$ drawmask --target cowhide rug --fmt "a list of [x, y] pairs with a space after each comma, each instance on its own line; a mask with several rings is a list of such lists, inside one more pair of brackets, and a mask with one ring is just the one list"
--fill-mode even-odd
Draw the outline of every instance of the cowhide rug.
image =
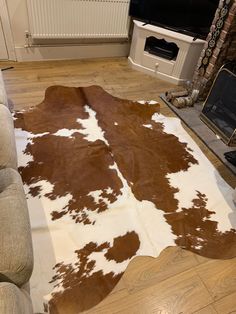
[[97, 86], [82, 88], [74, 88], [54, 86], [47, 89], [44, 102], [28, 110], [16, 112], [14, 116], [19, 160], [19, 168], [24, 184], [28, 200], [33, 238], [35, 264], [31, 284], [31, 291], [35, 312], [66, 313], [77, 313], [93, 307], [107, 296], [118, 282], [132, 258], [142, 255], [157, 257], [163, 249], [169, 246], [178, 246], [206, 257], [224, 259], [236, 256], [236, 214], [232, 196], [233, 189], [225, 182], [188, 134], [184, 131], [179, 120], [175, 118], [169, 118], [159, 114], [159, 105], [152, 102], [134, 102], [113, 97]]

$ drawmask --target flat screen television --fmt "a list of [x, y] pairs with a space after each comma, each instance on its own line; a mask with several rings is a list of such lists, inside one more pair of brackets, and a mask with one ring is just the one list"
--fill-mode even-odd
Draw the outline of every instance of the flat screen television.
[[208, 33], [217, 8], [220, 0], [131, 0], [129, 14], [134, 18], [142, 21], [151, 24], [196, 37], [197, 38], [206, 39]]

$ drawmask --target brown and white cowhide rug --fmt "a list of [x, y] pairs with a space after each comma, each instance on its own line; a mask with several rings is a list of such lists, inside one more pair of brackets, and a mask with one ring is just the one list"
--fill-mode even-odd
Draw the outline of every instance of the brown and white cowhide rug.
[[31, 291], [35, 312], [66, 313], [78, 313], [94, 306], [106, 297], [118, 282], [132, 258], [142, 255], [157, 257], [163, 249], [169, 246], [178, 246], [206, 257], [224, 259], [236, 256], [236, 214], [232, 196], [232, 189], [221, 177], [188, 134], [184, 131], [178, 118], [169, 118], [159, 114], [159, 105], [152, 102], [134, 102], [113, 97], [97, 86], [82, 88], [74, 88], [54, 86], [47, 89], [44, 102], [28, 110], [16, 112], [14, 116], [19, 160], [19, 170], [23, 180], [28, 200], [33, 238], [35, 264], [31, 284]]

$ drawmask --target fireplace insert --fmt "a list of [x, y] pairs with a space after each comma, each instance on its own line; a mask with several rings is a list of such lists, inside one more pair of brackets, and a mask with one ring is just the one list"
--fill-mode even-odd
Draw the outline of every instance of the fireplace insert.
[[236, 146], [236, 63], [228, 63], [221, 68], [218, 73], [206, 100], [202, 111], [200, 117], [216, 134], [220, 136], [225, 143], [230, 146]]

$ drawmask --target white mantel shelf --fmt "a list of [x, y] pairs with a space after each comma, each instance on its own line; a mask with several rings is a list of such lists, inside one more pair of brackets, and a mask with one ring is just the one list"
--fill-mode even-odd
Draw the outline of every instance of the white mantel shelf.
[[[134, 29], [132, 39], [129, 61], [133, 68], [167, 81], [177, 85], [182, 84], [187, 81], [192, 79], [194, 71], [204, 45], [206, 41], [199, 39], [195, 39], [193, 37], [166, 29], [148, 24], [146, 25], [142, 22], [134, 20]], [[151, 54], [144, 50], [145, 48], [146, 39], [152, 36], [160, 39], [164, 39], [168, 42], [173, 42], [179, 47], [179, 51], [175, 60], [170, 60]]]

